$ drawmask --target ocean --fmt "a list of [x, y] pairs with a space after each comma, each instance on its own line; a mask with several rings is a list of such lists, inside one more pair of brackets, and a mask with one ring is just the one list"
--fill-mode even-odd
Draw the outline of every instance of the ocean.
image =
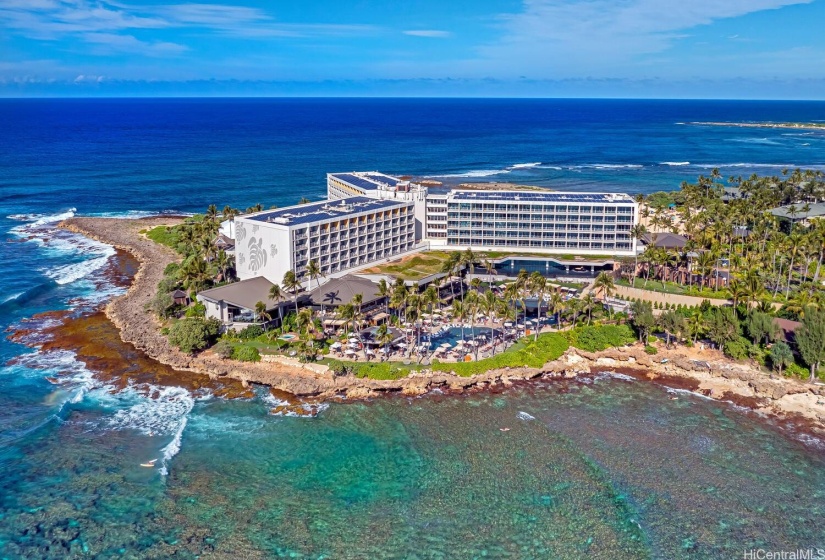
[[639, 192], [670, 190], [718, 166], [724, 175], [774, 174], [795, 166], [825, 170], [825, 131], [695, 126], [696, 121], [824, 121], [825, 103], [599, 100], [236, 99], [0, 100], [0, 325], [7, 336], [0, 345], [0, 558], [604, 558], [739, 557], [744, 549], [825, 548], [825, 448], [822, 443], [777, 426], [733, 405], [683, 393], [674, 402], [666, 388], [608, 374], [572, 381], [525, 385], [498, 394], [440, 395], [327, 405], [315, 419], [273, 415], [270, 410], [284, 399], [258, 387], [251, 391], [173, 372], [124, 345], [99, 310], [104, 301], [122, 292], [137, 263], [110, 247], [55, 228], [58, 220], [75, 215], [128, 216], [202, 211], [208, 204], [283, 206], [324, 196], [327, 171], [374, 170], [446, 181], [506, 181], [565, 190]]

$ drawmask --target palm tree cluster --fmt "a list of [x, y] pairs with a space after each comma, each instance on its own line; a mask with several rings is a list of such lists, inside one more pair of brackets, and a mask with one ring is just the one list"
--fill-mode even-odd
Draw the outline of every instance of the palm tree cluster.
[[[645, 277], [645, 285], [652, 278], [673, 282], [686, 287], [721, 289], [737, 304], [742, 300], [753, 306], [762, 299], [785, 302], [789, 318], [801, 318], [806, 306], [822, 307], [825, 303], [825, 291], [821, 290], [822, 267], [825, 256], [825, 219], [815, 219], [801, 222], [780, 220], [769, 211], [781, 205], [789, 206], [789, 213], [804, 217], [813, 203], [825, 200], [825, 183], [821, 172], [807, 171], [783, 172], [780, 177], [731, 177], [724, 183], [717, 169], [708, 177], [700, 176], [696, 183], [682, 183], [679, 198], [680, 204], [668, 215], [660, 207], [650, 219], [651, 232], [643, 226], [636, 226], [631, 233], [636, 240], [646, 233], [655, 240], [659, 232], [670, 230], [683, 233], [689, 240], [683, 251], [669, 250], [650, 243], [632, 265], [623, 267], [623, 273], [631, 283], [640, 272]], [[641, 214], [650, 216], [650, 208], [644, 208]]]

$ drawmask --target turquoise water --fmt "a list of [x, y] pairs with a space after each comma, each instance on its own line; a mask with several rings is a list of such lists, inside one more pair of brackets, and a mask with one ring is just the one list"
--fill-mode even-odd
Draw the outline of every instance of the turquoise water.
[[[193, 557], [392, 558], [711, 558], [734, 557], [744, 547], [814, 546], [825, 542], [821, 519], [825, 511], [825, 464], [820, 456], [732, 407], [685, 395], [672, 402], [663, 388], [604, 376], [585, 382], [548, 383], [497, 394], [456, 397], [394, 398], [367, 403], [334, 404], [315, 419], [274, 417], [256, 400], [242, 402], [208, 399], [196, 402], [187, 413], [179, 451], [166, 478], [139, 466], [157, 447], [150, 435], [101, 428], [106, 415], [94, 402], [76, 407], [60, 426], [23, 446], [17, 462], [6, 465], [4, 487], [14, 482], [14, 500], [5, 492], [2, 513], [2, 549], [8, 557], [64, 558], [69, 551], [103, 557]], [[62, 459], [59, 464], [50, 459], [58, 451]]]

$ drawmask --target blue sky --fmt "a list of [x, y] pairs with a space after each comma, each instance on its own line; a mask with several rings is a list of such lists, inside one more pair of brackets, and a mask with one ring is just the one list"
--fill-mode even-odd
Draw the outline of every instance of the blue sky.
[[825, 0], [382, 0], [299, 0], [295, 1], [227, 0], [221, 3], [69, 0], [0, 0], [0, 96], [172, 95], [377, 95], [752, 98], [825, 99]]

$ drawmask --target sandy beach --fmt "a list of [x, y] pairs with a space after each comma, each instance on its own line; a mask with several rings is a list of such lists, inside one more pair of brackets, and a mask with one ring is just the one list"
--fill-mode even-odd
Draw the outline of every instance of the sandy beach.
[[332, 398], [368, 398], [390, 393], [421, 395], [435, 389], [458, 391], [508, 386], [516, 382], [537, 378], [573, 377], [611, 369], [632, 372], [637, 379], [668, 385], [669, 380], [683, 380], [679, 384], [712, 398], [744, 405], [759, 413], [807, 423], [812, 430], [825, 433], [825, 385], [809, 384], [786, 378], [775, 379], [751, 366], [732, 362], [716, 351], [680, 348], [662, 351], [653, 358], [637, 347], [608, 350], [592, 354], [573, 349], [541, 368], [506, 368], [471, 377], [463, 377], [424, 370], [398, 380], [372, 380], [350, 376], [336, 377], [322, 367], [301, 364], [292, 360], [276, 358], [258, 363], [247, 363], [224, 360], [207, 351], [195, 356], [187, 355], [172, 347], [160, 332], [158, 322], [144, 307], [152, 297], [165, 267], [179, 258], [171, 249], [153, 242], [139, 232], [160, 225], [174, 225], [178, 220], [166, 217], [131, 220], [99, 218], [72, 218], [61, 223], [61, 227], [82, 234], [130, 253], [139, 261], [140, 267], [127, 293], [110, 301], [105, 308], [106, 316], [118, 327], [122, 339], [155, 360], [177, 370], [265, 385], [296, 396], [322, 400]]

